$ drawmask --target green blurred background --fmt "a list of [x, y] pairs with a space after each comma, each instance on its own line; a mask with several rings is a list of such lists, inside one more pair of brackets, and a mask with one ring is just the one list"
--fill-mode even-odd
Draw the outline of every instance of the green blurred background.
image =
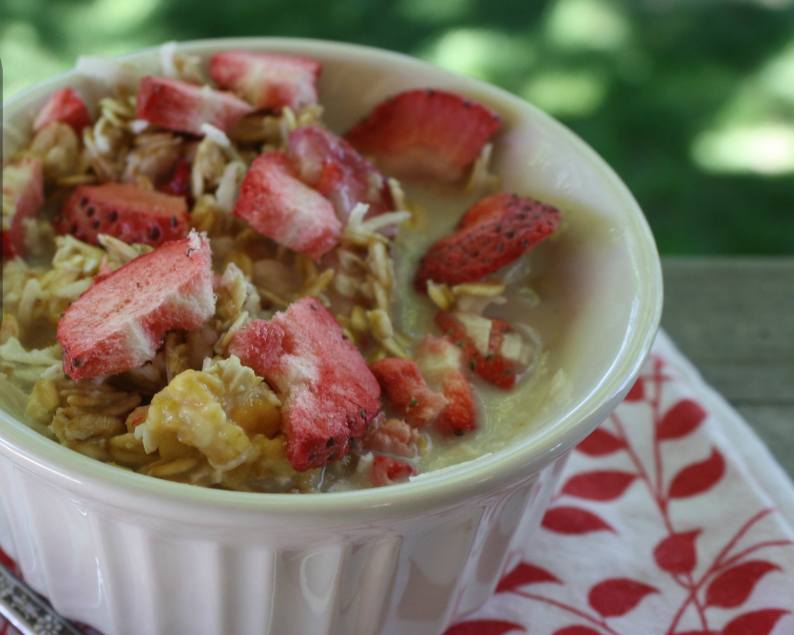
[[759, 0], [740, 2], [697, 0], [562, 0], [556, 2], [480, 0], [311, 1], [295, 0], [0, 0], [0, 56], [4, 69], [3, 88], [6, 97], [33, 82], [72, 66], [78, 54], [118, 54], [163, 41], [234, 35], [293, 35], [364, 43], [417, 55], [456, 72], [481, 77], [526, 98], [563, 121], [592, 145], [623, 177], [649, 216], [663, 254], [794, 254], [794, 0]]

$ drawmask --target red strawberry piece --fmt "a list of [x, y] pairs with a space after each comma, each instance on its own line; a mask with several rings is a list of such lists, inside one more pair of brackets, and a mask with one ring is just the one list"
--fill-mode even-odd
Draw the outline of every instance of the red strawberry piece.
[[178, 80], [148, 76], [141, 80], [138, 90], [136, 116], [160, 127], [180, 132], [203, 136], [202, 124], [210, 124], [225, 132], [242, 117], [254, 111], [250, 105], [232, 94], [211, 89], [207, 86], [199, 86]]
[[159, 188], [163, 193], [187, 198], [190, 196], [191, 182], [191, 163], [182, 157], [176, 163], [169, 179]]
[[66, 201], [57, 227], [63, 233], [69, 233], [86, 242], [97, 244], [98, 234], [109, 234], [128, 243], [144, 243], [156, 246], [168, 241], [184, 237], [189, 229], [187, 207], [183, 197], [169, 195], [130, 184], [106, 183], [98, 186], [78, 186]]
[[59, 90], [52, 94], [35, 119], [32, 129], [37, 132], [53, 121], [64, 123], [72, 127], [79, 136], [84, 127], [89, 126], [92, 122], [91, 116], [84, 102], [74, 89], [68, 87]]
[[219, 86], [233, 91], [258, 108], [279, 109], [285, 106], [295, 109], [305, 105], [316, 103], [318, 98], [317, 94], [316, 83], [321, 71], [321, 64], [313, 59], [293, 55], [233, 50], [216, 54], [210, 59], [210, 75]]
[[164, 244], [152, 252], [136, 258], [93, 285], [65, 311], [58, 324], [57, 338], [63, 349], [64, 371], [75, 380], [115, 374], [139, 367], [154, 357], [168, 331], [176, 329], [194, 330], [205, 323], [214, 313], [215, 301], [212, 285], [211, 252], [209, 243], [205, 236], [192, 232], [188, 237]]
[[364, 439], [364, 447], [368, 450], [406, 457], [415, 457], [418, 453], [417, 443], [418, 437], [418, 430], [402, 419], [392, 418], [386, 419], [382, 416], [376, 418], [375, 422], [369, 428]]
[[438, 387], [448, 402], [435, 421], [436, 428], [444, 434], [460, 435], [477, 428], [477, 412], [471, 387], [463, 371], [463, 361], [461, 351], [445, 338], [427, 336], [420, 344], [416, 355], [418, 364], [431, 386]]
[[373, 486], [383, 486], [406, 480], [411, 476], [417, 473], [415, 469], [410, 463], [390, 457], [379, 455], [374, 457], [371, 467], [370, 475]]
[[436, 427], [443, 433], [460, 436], [467, 432], [477, 428], [475, 405], [470, 385], [463, 372], [447, 374], [442, 383], [442, 392], [449, 402], [436, 421]]
[[267, 377], [272, 372], [277, 372], [282, 357], [286, 354], [282, 345], [285, 335], [284, 329], [275, 321], [253, 320], [246, 325], [236, 333], [230, 345], [230, 353], [236, 355], [242, 363], [250, 367], [263, 377]]
[[560, 213], [557, 209], [530, 198], [503, 193], [484, 198], [467, 211], [455, 231], [432, 244], [420, 263], [415, 279], [415, 287], [420, 291], [425, 291], [428, 279], [439, 283], [456, 284], [478, 280], [498, 270], [514, 261], [557, 229], [560, 221]]
[[346, 141], [318, 125], [310, 125], [295, 129], [288, 137], [288, 153], [297, 169], [301, 179], [331, 201], [341, 222], [345, 222], [356, 203], [365, 203], [370, 206], [368, 217], [393, 209], [390, 192], [385, 179], [373, 164], [366, 160]]
[[256, 231], [289, 248], [318, 259], [333, 248], [340, 241], [341, 225], [329, 201], [320, 194], [304, 184], [298, 179], [289, 160], [282, 152], [265, 152], [254, 160], [243, 180], [235, 207], [234, 214], [248, 222]]
[[2, 199], [3, 260], [17, 256], [25, 256], [25, 231], [24, 220], [36, 216], [44, 201], [43, 178], [43, 165], [40, 159], [26, 157], [5, 166], [2, 172]]
[[436, 315], [435, 322], [448, 339], [462, 349], [465, 361], [473, 371], [490, 383], [504, 389], [509, 389], [514, 385], [531, 360], [532, 350], [525, 342], [522, 336], [512, 328], [510, 324], [502, 320], [486, 318], [475, 314], [440, 312]]
[[346, 339], [334, 317], [315, 297], [304, 297], [277, 314], [268, 323], [257, 319], [244, 327], [234, 336], [229, 351], [274, 386], [282, 401], [282, 428], [286, 437], [286, 454], [293, 467], [299, 471], [322, 466], [347, 454], [352, 440], [363, 436], [369, 424], [380, 408], [380, 387], [359, 351]]
[[381, 103], [362, 121], [346, 134], [347, 139], [364, 154], [373, 156], [387, 173], [407, 177], [428, 177], [447, 182], [457, 181], [478, 156], [486, 142], [499, 130], [501, 123], [499, 116], [487, 107], [455, 94], [438, 90], [406, 90]]
[[447, 403], [443, 395], [430, 389], [415, 362], [411, 360], [398, 358], [386, 358], [372, 363], [371, 368], [393, 406], [413, 424], [420, 426], [432, 421], [442, 410]]

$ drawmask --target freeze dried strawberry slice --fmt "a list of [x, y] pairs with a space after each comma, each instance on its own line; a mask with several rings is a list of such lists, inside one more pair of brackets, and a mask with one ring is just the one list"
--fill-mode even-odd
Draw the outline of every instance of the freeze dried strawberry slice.
[[146, 76], [140, 82], [137, 97], [136, 116], [153, 124], [170, 130], [203, 136], [202, 126], [208, 123], [225, 132], [242, 117], [254, 111], [250, 105], [232, 94], [211, 89], [207, 86], [200, 86], [177, 80], [160, 77]]
[[215, 300], [213, 295], [210, 245], [206, 237], [192, 231], [188, 237], [167, 243], [152, 252], [136, 258], [93, 285], [65, 311], [58, 324], [57, 338], [63, 349], [64, 371], [74, 380], [120, 373], [142, 365], [154, 357], [168, 331], [176, 329], [192, 330], [200, 327], [214, 314]]
[[[253, 369], [263, 378], [267, 378], [273, 373], [278, 372], [280, 362], [286, 353], [282, 345], [285, 335], [284, 330], [275, 319], [270, 321], [262, 320], [253, 320], [247, 324], [235, 334], [229, 348], [230, 354], [236, 355], [242, 363]], [[283, 314], [277, 312], [276, 317]]]
[[142, 188], [131, 184], [107, 183], [97, 186], [78, 186], [66, 201], [57, 227], [61, 233], [69, 233], [86, 242], [97, 244], [99, 234], [109, 234], [128, 243], [143, 243], [155, 246], [186, 236], [189, 227], [187, 207], [184, 198]]
[[383, 486], [406, 480], [411, 476], [417, 473], [415, 469], [410, 463], [390, 457], [379, 455], [374, 457], [371, 467], [370, 475], [373, 486]]
[[298, 179], [288, 158], [283, 153], [274, 151], [262, 154], [252, 163], [242, 182], [234, 210], [234, 214], [248, 222], [256, 231], [289, 248], [317, 259], [332, 249], [340, 241], [341, 225], [329, 201]]
[[331, 201], [341, 222], [345, 222], [356, 203], [365, 203], [370, 206], [368, 216], [376, 215], [394, 208], [386, 180], [373, 164], [366, 160], [346, 141], [318, 125], [310, 125], [295, 129], [288, 137], [288, 153], [297, 169], [299, 177]]
[[373, 363], [370, 367], [387, 395], [393, 406], [413, 424], [420, 426], [432, 421], [444, 408], [446, 401], [443, 395], [430, 389], [415, 362], [411, 360], [398, 358], [386, 358]]
[[84, 127], [92, 124], [92, 118], [84, 102], [74, 89], [67, 87], [53, 93], [38, 114], [33, 125], [33, 131], [37, 132], [53, 121], [61, 122], [70, 126], [79, 135]]
[[5, 166], [2, 171], [2, 210], [3, 260], [25, 255], [25, 234], [24, 219], [35, 217], [44, 202], [43, 179], [43, 165], [40, 159], [26, 157]]
[[468, 313], [451, 313], [442, 311], [436, 315], [435, 322], [444, 334], [462, 350], [466, 362], [473, 371], [490, 383], [504, 389], [509, 389], [515, 384], [518, 378], [527, 368], [532, 356], [532, 350], [521, 335], [512, 328], [510, 324], [502, 320], [485, 318], [479, 315]]
[[557, 209], [528, 197], [520, 197], [514, 194], [502, 193], [484, 198], [470, 208], [462, 218], [456, 230], [432, 244], [420, 263], [415, 279], [415, 287], [420, 291], [425, 291], [428, 279], [438, 283], [456, 284], [478, 280], [513, 262], [531, 248], [553, 233], [560, 224], [560, 213]]
[[321, 64], [313, 59], [293, 55], [232, 50], [213, 55], [210, 61], [210, 76], [220, 87], [232, 90], [258, 108], [278, 109], [287, 106], [293, 109], [306, 105], [316, 103], [318, 98], [316, 84], [321, 71]]
[[346, 339], [334, 317], [315, 297], [304, 297], [273, 317], [269, 322], [258, 320], [249, 323], [234, 336], [229, 351], [275, 387], [283, 403], [282, 428], [286, 437], [287, 456], [294, 469], [301, 470], [322, 466], [347, 454], [352, 440], [363, 436], [369, 424], [380, 408], [380, 387], [359, 351]]
[[419, 345], [416, 356], [418, 364], [431, 386], [440, 390], [448, 402], [434, 423], [441, 433], [460, 435], [477, 428], [477, 413], [471, 387], [463, 371], [462, 352], [444, 337], [427, 336]]
[[361, 152], [375, 157], [379, 164], [387, 173], [407, 177], [428, 177], [447, 182], [457, 181], [478, 156], [486, 142], [499, 130], [501, 123], [499, 116], [487, 107], [455, 94], [438, 90], [428, 89], [404, 91], [381, 103], [362, 121], [346, 134], [346, 138]]

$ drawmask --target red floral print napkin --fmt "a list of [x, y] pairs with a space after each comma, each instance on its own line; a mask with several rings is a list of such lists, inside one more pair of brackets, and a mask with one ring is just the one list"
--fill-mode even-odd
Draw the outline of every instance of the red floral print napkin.
[[558, 491], [538, 531], [499, 583], [495, 596], [481, 610], [450, 626], [444, 635], [499, 635], [527, 633], [537, 635], [794, 635], [794, 521], [794, 486], [750, 428], [720, 396], [710, 389], [664, 334], [660, 335], [637, 383], [611, 418], [576, 448], [568, 463]]
[[[662, 332], [637, 384], [611, 418], [576, 448], [569, 461], [559, 489], [542, 521], [542, 528], [532, 536], [500, 582], [493, 598], [480, 610], [448, 627], [446, 635], [794, 635], [794, 532], [794, 486], [750, 428], [724, 400], [707, 385]], [[0, 621], [0, 635], [11, 635], [17, 632]]]

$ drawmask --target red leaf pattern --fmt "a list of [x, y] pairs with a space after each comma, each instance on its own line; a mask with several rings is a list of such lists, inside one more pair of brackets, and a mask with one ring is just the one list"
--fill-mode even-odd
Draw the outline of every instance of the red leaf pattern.
[[645, 399], [645, 389], [644, 382], [643, 378], [638, 378], [632, 387], [629, 391], [625, 398], [626, 401], [631, 402], [641, 401]]
[[545, 582], [560, 583], [558, 578], [543, 568], [524, 562], [523, 561], [502, 578], [496, 588], [496, 593], [510, 591], [519, 586]]
[[626, 578], [616, 578], [603, 581], [593, 586], [588, 595], [589, 604], [603, 617], [621, 616], [629, 612], [636, 607], [643, 598], [649, 594], [656, 593], [657, 589], [644, 583]]
[[587, 455], [596, 457], [609, 455], [624, 448], [626, 443], [604, 428], [598, 428], [593, 432], [577, 446], [577, 450]]
[[601, 635], [598, 631], [592, 628], [586, 626], [576, 625], [565, 627], [554, 631], [553, 635]]
[[760, 579], [770, 572], [780, 570], [780, 567], [769, 562], [758, 560], [748, 561], [725, 570], [712, 580], [707, 589], [706, 596], [706, 605], [727, 608], [734, 608], [743, 604], [747, 599]]
[[776, 609], [763, 609], [743, 614], [731, 620], [723, 629], [721, 635], [769, 635], [781, 617], [790, 613], [786, 610]]
[[658, 566], [669, 573], [676, 574], [682, 574], [691, 573], [695, 567], [697, 560], [695, 542], [701, 530], [694, 530], [686, 532], [673, 533], [658, 543], [654, 550], [654, 558]]
[[671, 483], [668, 497], [676, 499], [691, 497], [702, 493], [712, 488], [722, 477], [725, 471], [725, 461], [721, 454], [716, 448], [712, 448], [710, 456], [701, 462], [694, 463], [684, 468], [676, 474]]
[[615, 533], [614, 528], [596, 514], [585, 509], [571, 506], [560, 506], [549, 509], [542, 520], [542, 526], [546, 529], [561, 534], [577, 535], [600, 531], [609, 531]]
[[520, 624], [501, 620], [471, 620], [473, 621], [460, 622], [448, 628], [443, 635], [502, 635], [512, 632], [526, 632], [525, 628]]
[[611, 501], [621, 496], [628, 487], [635, 480], [636, 475], [628, 472], [615, 470], [598, 470], [578, 474], [571, 477], [562, 488], [563, 493], [580, 498], [598, 501]]
[[682, 399], [666, 412], [659, 424], [656, 427], [656, 438], [660, 440], [670, 440], [683, 438], [696, 430], [705, 418], [707, 413], [698, 403], [691, 399]]

